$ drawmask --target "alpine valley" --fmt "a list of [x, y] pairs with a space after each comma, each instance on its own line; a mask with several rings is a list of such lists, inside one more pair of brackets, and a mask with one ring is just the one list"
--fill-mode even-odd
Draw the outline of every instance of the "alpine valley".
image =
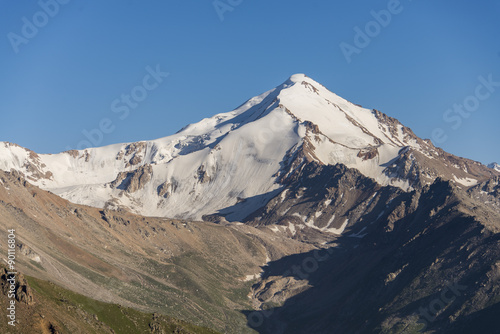
[[[234, 110], [190, 124], [173, 135], [159, 139], [62, 152], [58, 154], [40, 154], [8, 142], [0, 142], [0, 240], [7, 240], [7, 229], [16, 229], [18, 278], [18, 329], [1, 322], [2, 333], [191, 333], [500, 333], [500, 168], [453, 155], [416, 136], [410, 128], [379, 111], [366, 109], [343, 99], [304, 74], [295, 74], [278, 87], [252, 98]], [[0, 276], [2, 309], [8, 304], [6, 275]], [[2, 257], [6, 259], [6, 243], [2, 241]]]

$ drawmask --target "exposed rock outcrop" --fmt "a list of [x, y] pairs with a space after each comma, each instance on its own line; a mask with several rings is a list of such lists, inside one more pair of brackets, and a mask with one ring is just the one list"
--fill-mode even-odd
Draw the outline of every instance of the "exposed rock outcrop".
[[111, 182], [110, 187], [120, 189], [129, 193], [133, 193], [140, 189], [143, 189], [146, 184], [151, 180], [153, 173], [153, 169], [150, 164], [146, 164], [131, 172], [120, 172], [117, 176], [115, 180]]
[[15, 276], [15, 282], [14, 286], [15, 298], [18, 302], [23, 303], [29, 305], [33, 305], [34, 301], [33, 294], [31, 288], [25, 278], [23, 274], [19, 273], [15, 275], [9, 274], [9, 271], [5, 268], [0, 268], [0, 284], [3, 295], [8, 295], [12, 291], [11, 286], [11, 279]]
[[175, 191], [177, 187], [177, 183], [175, 181], [171, 182], [166, 181], [166, 182], [163, 183], [157, 188], [158, 196], [165, 198], [168, 198], [171, 194], [171, 193]]

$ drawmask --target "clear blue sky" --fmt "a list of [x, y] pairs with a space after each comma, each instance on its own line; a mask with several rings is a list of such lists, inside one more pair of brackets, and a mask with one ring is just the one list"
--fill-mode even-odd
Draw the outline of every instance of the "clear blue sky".
[[[500, 85], [485, 87], [478, 78], [500, 82], [500, 1], [473, 1], [401, 0], [398, 7], [394, 1], [367, 1], [286, 0], [280, 1], [220, 0], [218, 13], [212, 0], [152, 0], [148, 1], [116, 0], [60, 0], [59, 8], [54, 7], [54, 0], [43, 0], [50, 15], [45, 14], [37, 1], [0, 1], [0, 141], [14, 142], [41, 153], [54, 153], [75, 147], [85, 139], [82, 131], [96, 129], [103, 118], [110, 120], [103, 128], [114, 130], [99, 138], [99, 145], [159, 138], [172, 134], [187, 124], [215, 114], [232, 110], [249, 98], [278, 85], [294, 73], [305, 73], [342, 97], [369, 108], [375, 108], [397, 118], [423, 138], [431, 138], [434, 129], [442, 128], [439, 146], [452, 153], [486, 163], [500, 160]], [[355, 47], [355, 26], [365, 31], [367, 24], [371, 35], [370, 44], [358, 39], [358, 47], [348, 63], [340, 47], [342, 42]], [[146, 83], [151, 90], [145, 90], [142, 79], [158, 65], [170, 75], [157, 85], [150, 77]], [[389, 9], [393, 12], [389, 24], [374, 24], [371, 12]], [[128, 108], [120, 98], [134, 90], [139, 102]], [[463, 116], [450, 108], [466, 102], [470, 111], [463, 111]]]

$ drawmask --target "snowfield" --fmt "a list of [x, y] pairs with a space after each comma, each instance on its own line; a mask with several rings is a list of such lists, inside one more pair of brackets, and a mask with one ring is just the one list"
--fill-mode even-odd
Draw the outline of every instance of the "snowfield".
[[[283, 188], [277, 179], [278, 172], [299, 150], [307, 148], [310, 159], [323, 164], [343, 163], [384, 185], [392, 184], [408, 190], [409, 184], [386, 175], [383, 171], [396, 158], [403, 147], [420, 148], [418, 142], [412, 137], [405, 134], [401, 124], [384, 124], [374, 111], [357, 106], [329, 91], [320, 84], [303, 74], [295, 74], [278, 87], [251, 99], [233, 111], [216, 115], [185, 127], [176, 134], [155, 140], [120, 144], [50, 155], [40, 155], [13, 144], [0, 141], [0, 169], [7, 171], [14, 169], [20, 171], [34, 184], [73, 202], [98, 207], [126, 207], [142, 215], [172, 217], [190, 219], [201, 219], [203, 215], [223, 212], [229, 220], [239, 220], [263, 205]], [[232, 206], [240, 202], [246, 203], [243, 209], [233, 210]], [[456, 180], [464, 184], [472, 184], [471, 180]], [[134, 182], [133, 189], [127, 185]]]

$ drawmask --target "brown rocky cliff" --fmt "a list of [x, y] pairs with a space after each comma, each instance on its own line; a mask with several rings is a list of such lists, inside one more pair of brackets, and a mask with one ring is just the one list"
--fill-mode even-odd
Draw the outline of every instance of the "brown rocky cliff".
[[153, 170], [152, 165], [148, 164], [143, 166], [142, 166], [131, 172], [120, 172], [117, 176], [115, 180], [110, 183], [111, 187], [120, 189], [124, 190], [129, 193], [132, 193], [144, 188], [144, 187], [152, 178]]
[[[29, 305], [33, 305], [34, 301], [33, 294], [31, 288], [28, 284], [23, 274], [19, 273], [15, 277], [16, 281], [15, 286], [15, 298], [18, 302], [23, 303]], [[0, 276], [0, 282], [1, 290], [4, 295], [8, 295], [10, 287], [10, 282], [8, 281], [12, 276], [8, 274], [8, 271], [5, 267], [0, 270], [1, 275]]]

